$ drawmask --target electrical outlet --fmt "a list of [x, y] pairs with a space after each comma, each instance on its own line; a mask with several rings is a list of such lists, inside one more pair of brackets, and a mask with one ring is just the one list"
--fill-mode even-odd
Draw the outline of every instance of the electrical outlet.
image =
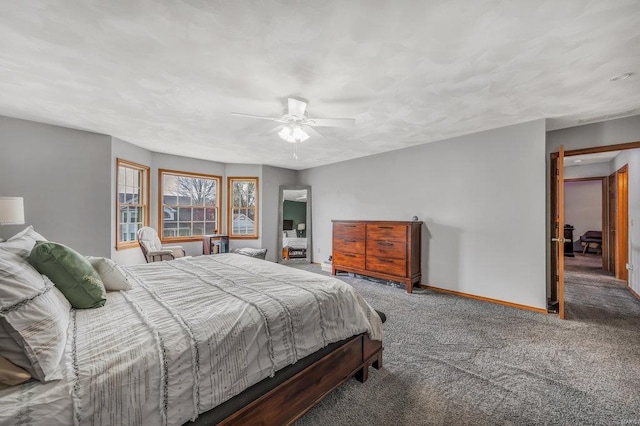
[[320, 248], [317, 248], [317, 253], [320, 254], [321, 250]]
[[634, 270], [633, 269], [633, 265], [632, 265], [628, 263], [626, 265], [626, 269], [630, 271]]

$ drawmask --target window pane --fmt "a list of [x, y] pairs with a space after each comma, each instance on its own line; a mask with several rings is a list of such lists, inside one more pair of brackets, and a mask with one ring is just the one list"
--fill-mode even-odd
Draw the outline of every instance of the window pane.
[[217, 226], [218, 191], [219, 183], [219, 178], [214, 177], [181, 175], [163, 171], [162, 176], [163, 226], [163, 237], [185, 237], [196, 236], [213, 233]]
[[205, 222], [205, 234], [217, 234], [217, 229], [216, 222]]
[[231, 182], [230, 187], [231, 191], [230, 198], [231, 231], [232, 235], [236, 235], [257, 236], [256, 221], [256, 214], [255, 210], [257, 197], [257, 178], [238, 179], [230, 178]]
[[135, 241], [138, 229], [145, 225], [148, 214], [148, 207], [146, 197], [146, 191], [148, 167], [143, 166], [130, 165], [118, 159], [117, 184], [117, 192], [116, 196], [119, 207], [117, 218], [117, 227], [119, 231], [119, 239], [116, 243]]

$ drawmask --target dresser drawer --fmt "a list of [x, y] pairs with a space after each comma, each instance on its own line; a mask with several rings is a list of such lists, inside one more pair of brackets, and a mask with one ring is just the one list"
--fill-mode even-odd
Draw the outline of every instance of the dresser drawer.
[[373, 224], [367, 224], [366, 227], [366, 238], [369, 240], [400, 241], [406, 241], [407, 237], [407, 227], [403, 225], [395, 225]]
[[396, 241], [390, 240], [386, 241], [374, 240], [367, 240], [366, 245], [366, 252], [367, 256], [373, 256], [387, 258], [406, 259], [406, 241]]
[[362, 254], [364, 255], [365, 251], [365, 239], [358, 239], [350, 237], [346, 237], [340, 238], [336, 236], [333, 241], [333, 248], [335, 251], [351, 253]]
[[361, 223], [333, 223], [333, 233], [334, 237], [349, 239], [365, 239], [365, 224]]
[[332, 262], [333, 262], [333, 266], [337, 268], [341, 266], [359, 269], [364, 269], [365, 265], [365, 258], [364, 254], [347, 253], [339, 252], [334, 250]]
[[384, 273], [389, 275], [393, 275], [401, 277], [407, 277], [407, 263], [405, 260], [384, 258], [384, 257], [367, 256], [366, 261], [366, 269], [369, 270]]

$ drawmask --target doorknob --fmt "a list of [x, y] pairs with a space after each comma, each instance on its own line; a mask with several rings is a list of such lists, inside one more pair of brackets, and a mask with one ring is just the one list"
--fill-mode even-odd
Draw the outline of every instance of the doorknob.
[[553, 243], [554, 242], [565, 243], [567, 240], [566, 239], [561, 237], [562, 238], [552, 238]]

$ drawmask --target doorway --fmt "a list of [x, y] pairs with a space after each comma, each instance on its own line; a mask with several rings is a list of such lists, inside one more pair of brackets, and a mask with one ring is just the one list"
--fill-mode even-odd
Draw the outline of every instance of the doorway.
[[[624, 165], [611, 174], [609, 169], [612, 165], [613, 158], [618, 155], [617, 151], [639, 148], [640, 143], [631, 143], [611, 146], [551, 153], [552, 177], [550, 181], [551, 205], [551, 236], [555, 238], [551, 248], [551, 269], [550, 307], [556, 307], [561, 319], [565, 314], [565, 282], [564, 278], [565, 262], [563, 246], [566, 240], [559, 230], [564, 228], [564, 192], [565, 187], [564, 166], [560, 169], [559, 160], [565, 165], [569, 162], [581, 162], [590, 155], [608, 153], [609, 158], [590, 162], [605, 162], [605, 168], [600, 168], [600, 174], [595, 176], [582, 175], [577, 178], [568, 173], [567, 182], [578, 181], [599, 180], [601, 189], [601, 243], [587, 243], [585, 253], [590, 252], [598, 257], [587, 259], [580, 250], [585, 248], [584, 244], [573, 247], [580, 261], [589, 260], [584, 266], [588, 269], [598, 269], [601, 274], [610, 274], [630, 295], [635, 294], [628, 285], [628, 263], [629, 249], [628, 228], [629, 224], [628, 213], [628, 166]], [[569, 275], [576, 272], [575, 268], [581, 266], [569, 257], [567, 265]], [[573, 239], [577, 240], [582, 236], [579, 230]], [[594, 277], [595, 281], [602, 281], [603, 277]], [[553, 179], [559, 175], [561, 179]]]

